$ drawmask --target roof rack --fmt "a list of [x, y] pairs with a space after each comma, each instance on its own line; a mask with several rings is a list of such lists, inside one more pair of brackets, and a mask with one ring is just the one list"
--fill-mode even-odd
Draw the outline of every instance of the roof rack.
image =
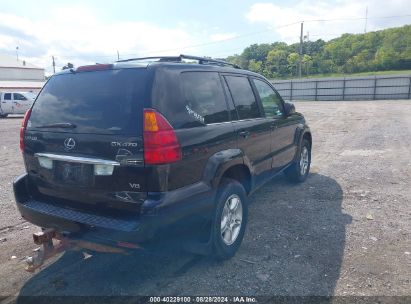
[[118, 62], [143, 61], [155, 60], [156, 59], [160, 62], [182, 62], [184, 58], [185, 59], [194, 60], [198, 61], [199, 64], [206, 64], [222, 66], [230, 66], [236, 68], [240, 68], [238, 65], [227, 62], [223, 60], [219, 60], [210, 58], [193, 56], [189, 55], [184, 55], [182, 54], [178, 56], [157, 56], [147, 57], [133, 58], [115, 61]]

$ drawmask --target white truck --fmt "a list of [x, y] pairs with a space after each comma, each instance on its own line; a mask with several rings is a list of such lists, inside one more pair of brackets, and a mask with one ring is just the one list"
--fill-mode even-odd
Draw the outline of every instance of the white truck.
[[36, 97], [36, 94], [29, 92], [0, 92], [0, 118], [4, 118], [11, 114], [24, 114], [30, 108]]

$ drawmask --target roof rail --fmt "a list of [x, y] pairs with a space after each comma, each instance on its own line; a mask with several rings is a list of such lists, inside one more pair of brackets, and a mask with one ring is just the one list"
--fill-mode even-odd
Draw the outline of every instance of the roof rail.
[[199, 64], [206, 64], [224, 66], [230, 66], [236, 68], [240, 68], [238, 65], [227, 62], [223, 60], [219, 60], [210, 58], [187, 55], [180, 54], [182, 55], [176, 56], [158, 56], [146, 57], [134, 58], [119, 60], [115, 62], [119, 62], [141, 61], [147, 60], [145, 61], [153, 60], [157, 59], [160, 62], [182, 62], [184, 58], [185, 59], [194, 60], [198, 61]]

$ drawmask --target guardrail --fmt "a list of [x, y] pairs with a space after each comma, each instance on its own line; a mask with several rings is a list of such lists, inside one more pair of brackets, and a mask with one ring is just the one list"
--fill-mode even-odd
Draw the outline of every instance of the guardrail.
[[353, 100], [373, 100], [396, 99], [411, 99], [411, 75], [395, 75], [391, 76], [385, 75], [379, 76], [346, 77], [338, 78], [321, 78], [303, 79], [281, 80], [271, 80], [274, 86], [282, 97], [286, 100]]

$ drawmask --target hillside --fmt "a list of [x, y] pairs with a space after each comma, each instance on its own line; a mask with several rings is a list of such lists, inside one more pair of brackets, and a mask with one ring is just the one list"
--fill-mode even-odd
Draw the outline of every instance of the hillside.
[[[332, 73], [347, 74], [378, 71], [399, 70], [411, 70], [411, 24], [406, 26], [361, 34], [346, 34], [326, 42], [320, 39], [315, 41], [307, 41], [303, 43], [302, 75], [307, 76]], [[229, 56], [227, 60], [244, 68], [263, 74], [269, 78], [276, 78], [295, 77], [298, 73], [299, 51], [299, 43], [289, 45], [283, 42], [276, 42], [269, 44], [253, 44], [248, 47], [239, 55]]]

